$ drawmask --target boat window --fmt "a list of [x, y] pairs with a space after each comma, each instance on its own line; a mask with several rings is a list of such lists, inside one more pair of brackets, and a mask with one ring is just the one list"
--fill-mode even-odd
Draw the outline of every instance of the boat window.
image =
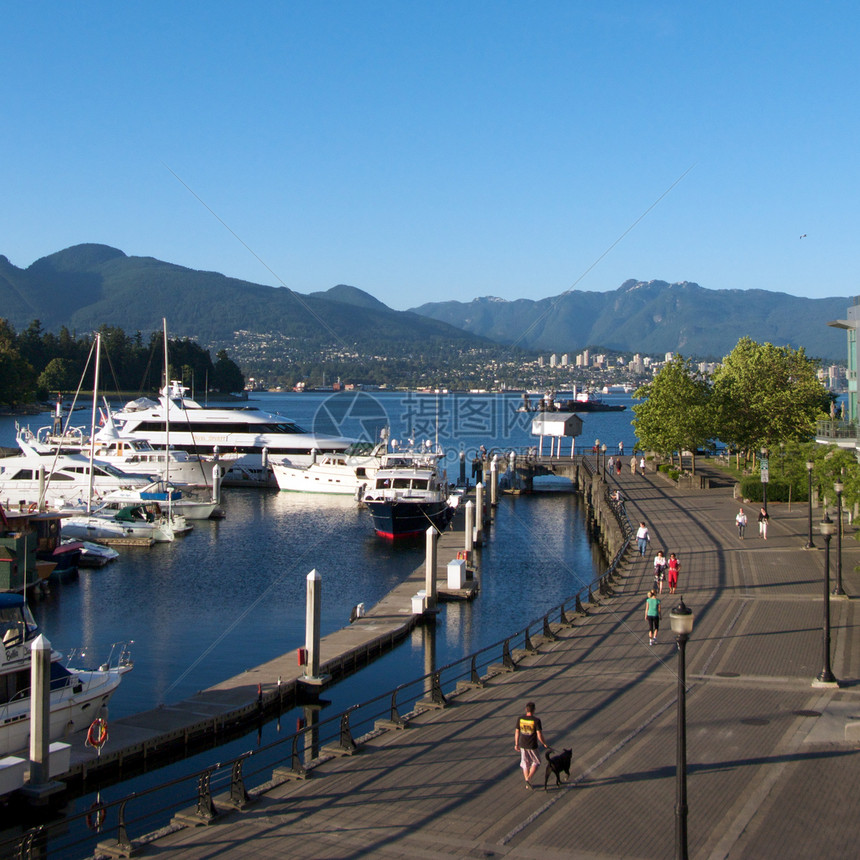
[[412, 482], [412, 487], [416, 489], [428, 489], [428, 481], [425, 479], [417, 479]]
[[393, 485], [395, 489], [408, 489], [410, 486], [410, 478], [394, 478]]
[[8, 480], [34, 480], [33, 470], [29, 469], [21, 469], [13, 476]]
[[58, 471], [51, 474], [50, 478], [51, 482], [62, 481], [75, 481], [76, 479], [74, 475], [65, 474], [61, 471]]
[[30, 677], [30, 669], [14, 672], [0, 676], [0, 704], [4, 704], [25, 697], [29, 695]]

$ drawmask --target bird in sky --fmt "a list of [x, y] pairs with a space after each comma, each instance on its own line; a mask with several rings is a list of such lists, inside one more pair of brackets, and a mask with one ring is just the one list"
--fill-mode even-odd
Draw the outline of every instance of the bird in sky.
[[802, 239], [807, 237], [807, 234], [804, 233], [798, 238]]

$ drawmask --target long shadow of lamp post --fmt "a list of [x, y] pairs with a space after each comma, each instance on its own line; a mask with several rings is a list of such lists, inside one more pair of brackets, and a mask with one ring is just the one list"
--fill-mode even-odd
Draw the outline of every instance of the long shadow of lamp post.
[[805, 548], [810, 549], [815, 547], [813, 540], [812, 500], [813, 473], [814, 463], [807, 460], [806, 467], [808, 474], [808, 539]]
[[844, 590], [842, 582], [842, 534], [843, 530], [842, 525], [843, 520], [842, 513], [842, 495], [844, 488], [842, 481], [837, 481], [834, 485], [837, 501], [837, 525], [836, 529], [837, 543], [836, 574], [836, 583], [832, 593], [835, 596], [845, 596], [846, 592]]
[[675, 860], [688, 860], [687, 820], [686, 747], [686, 714], [685, 647], [693, 628], [694, 614], [684, 603], [682, 597], [679, 604], [670, 613], [671, 630], [676, 634], [678, 650], [677, 730], [676, 775], [675, 834]]
[[832, 672], [831, 667], [830, 602], [830, 544], [836, 527], [825, 509], [825, 516], [820, 525], [819, 529], [825, 542], [824, 579], [824, 599], [823, 604], [824, 608], [823, 623], [823, 666], [815, 681], [820, 685], [836, 685], [836, 679]]

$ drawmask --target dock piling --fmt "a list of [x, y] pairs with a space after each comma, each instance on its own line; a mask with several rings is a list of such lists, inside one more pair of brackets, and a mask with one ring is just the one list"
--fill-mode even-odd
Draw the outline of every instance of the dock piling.
[[474, 548], [474, 533], [475, 507], [472, 501], [468, 500], [465, 505], [465, 524], [464, 528], [465, 540], [465, 549], [468, 554], [470, 559]]
[[483, 527], [485, 519], [484, 504], [484, 485], [480, 481], [476, 486], [475, 516], [474, 543], [475, 546], [481, 546], [483, 541]]
[[438, 531], [432, 524], [426, 531], [425, 577], [426, 603], [426, 610], [435, 611], [437, 604], [436, 571], [437, 563], [437, 549]]

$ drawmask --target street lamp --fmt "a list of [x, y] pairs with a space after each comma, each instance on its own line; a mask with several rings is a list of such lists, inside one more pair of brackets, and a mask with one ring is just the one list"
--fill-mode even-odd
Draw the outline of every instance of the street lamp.
[[825, 509], [825, 516], [819, 527], [825, 542], [824, 587], [823, 647], [823, 667], [816, 680], [822, 683], [835, 683], [836, 679], [831, 670], [830, 647], [830, 543], [836, 528]]
[[844, 591], [842, 583], [842, 495], [844, 488], [842, 481], [837, 481], [834, 485], [837, 501], [837, 511], [838, 515], [836, 532], [837, 538], [836, 580], [836, 584], [832, 593], [837, 596], [844, 596], [846, 592]]
[[682, 597], [679, 604], [670, 613], [671, 630], [676, 634], [678, 650], [677, 732], [676, 771], [675, 838], [675, 860], [688, 860], [687, 820], [686, 755], [686, 695], [685, 672], [685, 646], [693, 628], [694, 614], [684, 603]]
[[600, 467], [600, 440], [596, 437], [593, 449], [596, 457], [596, 467], [598, 478], [601, 474]]
[[815, 547], [813, 540], [812, 511], [812, 480], [814, 463], [811, 461], [807, 461], [806, 466], [808, 473], [808, 539], [805, 548], [810, 549]]
[[601, 447], [602, 452], [603, 456], [603, 469], [604, 479], [606, 476], [606, 456], [607, 446], [604, 442]]

